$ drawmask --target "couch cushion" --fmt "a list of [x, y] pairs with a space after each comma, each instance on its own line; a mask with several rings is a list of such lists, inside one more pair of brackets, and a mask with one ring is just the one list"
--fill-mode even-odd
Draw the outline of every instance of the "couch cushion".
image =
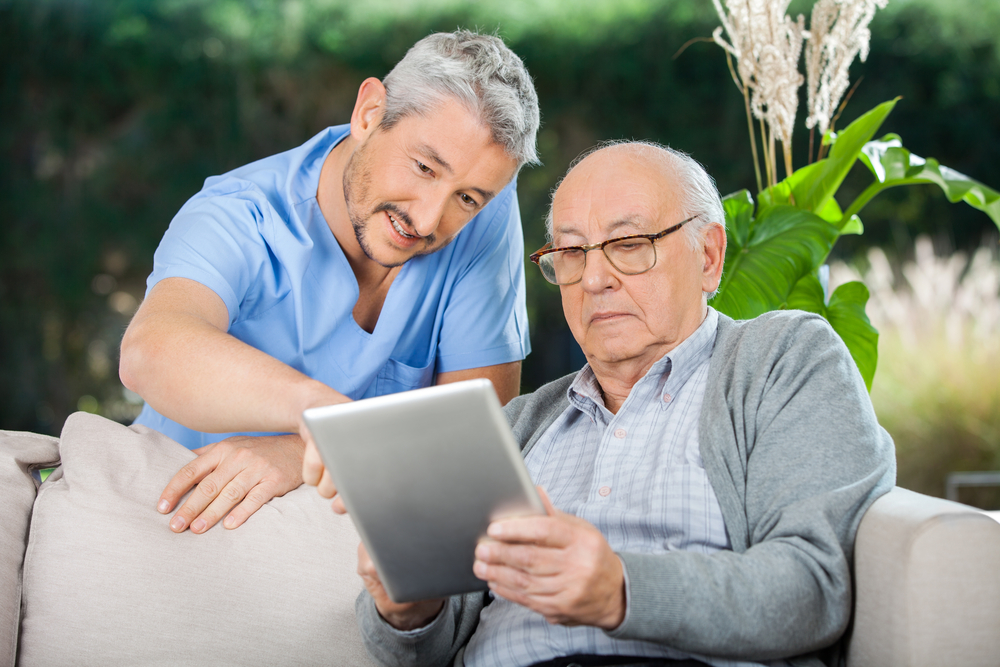
[[37, 487], [30, 470], [46, 464], [58, 463], [58, 440], [52, 437], [22, 432], [0, 431], [0, 524], [3, 528], [3, 538], [0, 542], [0, 665], [14, 665], [21, 603], [21, 574], [33, 504], [36, 497]]
[[349, 518], [336, 516], [313, 488], [302, 487], [268, 503], [239, 528], [229, 531], [217, 525], [203, 535], [171, 533], [168, 516], [155, 511], [160, 492], [178, 469], [195, 455], [163, 435], [140, 426], [125, 427], [90, 414], [78, 413], [68, 418], [61, 437], [62, 474], [42, 485], [34, 509], [24, 572], [24, 609], [19, 664], [23, 667], [42, 664], [161, 665], [270, 665], [283, 664], [370, 665], [355, 624], [353, 605], [362, 584], [355, 572], [358, 538]]

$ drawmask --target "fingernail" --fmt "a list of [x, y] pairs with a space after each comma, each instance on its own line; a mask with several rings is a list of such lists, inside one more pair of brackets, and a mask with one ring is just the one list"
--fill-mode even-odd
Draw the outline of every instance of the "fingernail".
[[502, 537], [503, 531], [502, 524], [496, 522], [489, 524], [487, 531], [487, 535], [491, 537], [496, 538]]
[[185, 526], [185, 522], [183, 518], [179, 516], [175, 516], [170, 522], [170, 528], [175, 532], [179, 532], [183, 531]]
[[489, 548], [484, 545], [478, 545], [475, 551], [475, 557], [480, 560], [485, 561], [489, 559]]
[[474, 562], [473, 570], [475, 575], [481, 579], [485, 577], [486, 571], [486, 564], [478, 560]]
[[235, 519], [232, 515], [228, 515], [224, 520], [223, 524], [226, 529], [231, 529], [235, 523]]
[[165, 513], [169, 511], [170, 507], [169, 501], [165, 499], [161, 499], [159, 503], [157, 508], [160, 513]]
[[207, 526], [207, 522], [203, 519], [199, 518], [194, 521], [191, 526], [191, 530], [196, 533], [200, 533], [204, 531]]

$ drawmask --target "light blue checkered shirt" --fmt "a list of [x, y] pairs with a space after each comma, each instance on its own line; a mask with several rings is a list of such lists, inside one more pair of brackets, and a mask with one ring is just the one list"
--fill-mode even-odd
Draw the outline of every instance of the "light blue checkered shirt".
[[[534, 483], [544, 487], [556, 508], [586, 519], [600, 530], [616, 552], [665, 553], [680, 549], [708, 553], [730, 548], [721, 511], [703, 466], [699, 449], [698, 424], [718, 322], [718, 313], [709, 307], [708, 316], [695, 333], [656, 363], [632, 389], [617, 415], [606, 409], [597, 380], [589, 366], [585, 366], [568, 390], [569, 405], [529, 452], [525, 461]], [[541, 615], [497, 597], [483, 610], [478, 628], [467, 647], [463, 661], [470, 667], [505, 667], [529, 665], [559, 656], [578, 654], [613, 654], [684, 659], [692, 657], [718, 667], [741, 667], [758, 664], [694, 656], [657, 643], [616, 639], [597, 628], [550, 625]]]

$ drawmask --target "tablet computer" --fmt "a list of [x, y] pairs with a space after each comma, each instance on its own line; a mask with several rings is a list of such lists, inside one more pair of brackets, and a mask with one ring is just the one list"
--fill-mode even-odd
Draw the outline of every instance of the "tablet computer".
[[486, 583], [473, 575], [474, 550], [491, 521], [512, 516], [545, 513], [490, 381], [476, 379], [307, 410], [302, 414], [326, 466], [390, 597], [399, 603], [487, 589]]

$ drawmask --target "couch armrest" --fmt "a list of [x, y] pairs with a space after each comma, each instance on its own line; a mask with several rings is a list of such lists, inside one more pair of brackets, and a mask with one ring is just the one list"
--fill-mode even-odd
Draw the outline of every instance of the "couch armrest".
[[874, 503], [861, 521], [855, 545], [854, 560], [856, 594], [852, 636], [848, 648], [848, 667], [906, 667], [952, 665], [973, 666], [997, 665], [1000, 658], [1000, 523], [974, 508], [897, 488]]

